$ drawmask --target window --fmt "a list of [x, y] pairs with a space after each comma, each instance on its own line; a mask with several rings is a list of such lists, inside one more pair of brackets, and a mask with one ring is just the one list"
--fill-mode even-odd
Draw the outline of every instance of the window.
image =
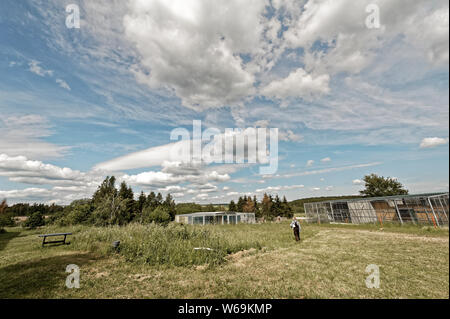
[[199, 216], [201, 217], [193, 217], [193, 224], [203, 224], [203, 216]]
[[214, 216], [205, 216], [205, 224], [213, 224], [214, 222]]

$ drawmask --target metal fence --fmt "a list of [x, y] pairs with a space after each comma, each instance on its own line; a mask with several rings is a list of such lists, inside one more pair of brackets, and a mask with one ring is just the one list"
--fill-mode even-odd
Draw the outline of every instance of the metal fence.
[[438, 194], [404, 195], [394, 196], [329, 201], [305, 203], [304, 208], [308, 222], [327, 223], [351, 223], [355, 224], [393, 222], [397, 222], [402, 224], [407, 223], [432, 225], [437, 227], [448, 226], [449, 222], [449, 193], [440, 193]]

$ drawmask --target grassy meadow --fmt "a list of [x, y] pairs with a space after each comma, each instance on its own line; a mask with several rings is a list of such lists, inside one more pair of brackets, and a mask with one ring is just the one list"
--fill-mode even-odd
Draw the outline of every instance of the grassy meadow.
[[[25, 230], [19, 227], [7, 228], [7, 232], [0, 235], [0, 298], [449, 298], [449, 234], [447, 229], [414, 226], [384, 225], [382, 229], [375, 225], [329, 225], [303, 224], [302, 242], [295, 242], [288, 222], [278, 223], [198, 226], [171, 224], [166, 226], [130, 224], [122, 227], [103, 227], [83, 226], [63, 227], [49, 226], [34, 230]], [[70, 245], [42, 247], [38, 233], [73, 232], [68, 238]], [[365, 286], [366, 268], [370, 263], [380, 266], [380, 289], [370, 289]], [[80, 266], [80, 289], [65, 288], [66, 268], [69, 264]], [[110, 244], [115, 240], [121, 240], [120, 249], [116, 252]]]

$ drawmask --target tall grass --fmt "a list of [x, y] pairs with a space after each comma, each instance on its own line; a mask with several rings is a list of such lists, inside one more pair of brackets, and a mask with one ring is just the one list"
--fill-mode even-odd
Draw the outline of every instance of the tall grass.
[[[260, 249], [263, 245], [257, 240], [247, 240], [226, 236], [221, 232], [209, 227], [195, 227], [187, 225], [170, 224], [166, 227], [154, 224], [145, 225], [135, 224], [131, 224], [121, 227], [117, 226], [109, 227], [80, 227], [74, 232], [72, 249], [90, 251], [106, 255], [118, 253], [128, 261], [152, 265], [160, 265], [183, 266], [207, 264], [216, 265], [223, 263], [227, 255], [241, 250], [253, 248]], [[116, 251], [112, 246], [112, 242], [119, 240], [120, 244]]]

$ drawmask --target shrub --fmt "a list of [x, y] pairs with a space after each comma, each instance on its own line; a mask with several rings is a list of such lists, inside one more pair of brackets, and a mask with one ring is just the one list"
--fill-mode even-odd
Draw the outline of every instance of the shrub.
[[144, 221], [148, 223], [150, 223], [154, 222], [154, 223], [167, 225], [170, 222], [171, 218], [168, 208], [164, 206], [160, 206], [150, 212], [147, 210], [145, 210], [144, 215]]
[[40, 212], [35, 212], [23, 223], [23, 227], [29, 228], [30, 229], [34, 229], [40, 226], [46, 225], [45, 224], [45, 222], [43, 214]]

